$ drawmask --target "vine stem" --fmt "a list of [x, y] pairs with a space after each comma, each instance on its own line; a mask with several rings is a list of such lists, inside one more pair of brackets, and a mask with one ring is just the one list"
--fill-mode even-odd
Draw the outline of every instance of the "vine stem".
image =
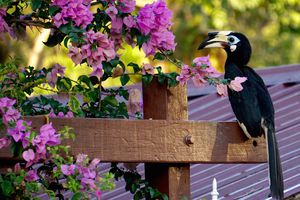
[[101, 99], [102, 85], [102, 81], [100, 77], [99, 83], [99, 87], [98, 85], [99, 91], [99, 97], [98, 110], [100, 113], [101, 109]]
[[181, 69], [181, 65], [180, 65], [172, 60], [164, 51], [160, 50], [160, 53], [162, 53], [168, 61], [175, 65], [177, 68]]

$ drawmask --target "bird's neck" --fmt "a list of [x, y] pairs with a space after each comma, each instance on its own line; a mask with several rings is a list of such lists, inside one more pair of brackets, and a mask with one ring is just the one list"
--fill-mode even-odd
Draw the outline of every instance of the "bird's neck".
[[237, 63], [231, 62], [231, 61], [227, 59], [225, 65], [225, 71], [224, 78], [233, 80], [234, 79], [236, 78], [234, 77], [242, 77], [243, 75], [242, 68], [243, 67], [236, 64]]

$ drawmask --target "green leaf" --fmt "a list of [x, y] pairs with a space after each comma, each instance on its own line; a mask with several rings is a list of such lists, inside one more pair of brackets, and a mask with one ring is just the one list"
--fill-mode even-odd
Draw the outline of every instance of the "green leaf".
[[158, 67], [156, 67], [156, 69], [160, 75], [162, 72], [162, 67], [160, 66]]
[[57, 6], [50, 6], [49, 9], [49, 15], [51, 15], [51, 16], [55, 14], [56, 14], [57, 11], [61, 9]]
[[165, 80], [166, 76], [165, 78], [164, 74], [159, 74], [158, 77], [158, 82], [161, 84], [163, 84]]
[[127, 65], [133, 67], [134, 73], [136, 73], [140, 71], [141, 70], [138, 64], [132, 62]]
[[108, 104], [115, 107], [116, 106], [118, 106], [118, 102], [116, 98], [114, 97], [116, 96], [106, 96], [103, 100], [102, 99], [103, 103], [107, 105]]
[[72, 84], [71, 79], [70, 79], [66, 77], [62, 77], [64, 78], [59, 77], [57, 83], [57, 89], [60, 91], [66, 92], [70, 91], [70, 90], [72, 86]]
[[177, 80], [173, 79], [168, 79], [168, 87], [173, 87], [178, 85], [179, 83]]
[[123, 74], [120, 79], [122, 86], [126, 85], [130, 79], [129, 75], [127, 74]]
[[163, 53], [157, 52], [154, 56], [153, 60], [158, 60], [162, 61], [165, 60], [166, 56], [165, 58], [165, 55], [161, 54]]
[[74, 96], [72, 96], [74, 95], [70, 96], [70, 99], [68, 104], [73, 112], [75, 113], [79, 113], [81, 109], [80, 105], [80, 101]]
[[168, 196], [166, 194], [162, 194], [162, 199], [165, 200], [169, 200]]
[[124, 98], [124, 99], [128, 100], [129, 96], [129, 94], [128, 90], [126, 90], [122, 88], [121, 87], [118, 91], [118, 94]]
[[40, 8], [42, 4], [42, 0], [32, 0], [31, 3], [32, 10], [35, 11]]
[[111, 64], [112, 63], [106, 62], [102, 62], [104, 72], [109, 75], [112, 75], [112, 72], [113, 68]]
[[75, 193], [72, 197], [71, 200], [80, 200], [82, 197], [82, 193], [80, 192]]
[[69, 34], [72, 30], [72, 25], [70, 21], [69, 23], [61, 25], [59, 28], [61, 32], [63, 32], [65, 34]]
[[147, 74], [142, 76], [142, 80], [145, 85], [149, 85], [151, 82], [153, 78], [154, 77], [150, 74]]
[[137, 44], [139, 48], [141, 48], [143, 44], [144, 43], [145, 43], [150, 39], [150, 35], [145, 36], [143, 35], [138, 35], [137, 38]]
[[57, 45], [58, 44], [59, 44], [64, 40], [65, 34], [57, 30], [53, 30], [55, 31], [51, 34], [49, 36], [46, 42], [43, 42], [45, 45], [49, 47], [53, 47]]
[[139, 187], [139, 185], [134, 183], [131, 185], [130, 191], [133, 195], [137, 190]]
[[134, 200], [138, 200], [143, 199], [143, 195], [141, 191], [137, 191], [134, 195]]
[[10, 196], [12, 193], [14, 189], [12, 183], [6, 180], [4, 180], [1, 184], [1, 188], [4, 196]]
[[84, 83], [88, 88], [92, 89], [93, 87], [93, 85], [89, 77], [85, 75], [81, 75], [78, 79], [78, 80], [80, 83]]
[[18, 143], [14, 142], [11, 146], [12, 154], [13, 152], [14, 157], [19, 157], [21, 154], [23, 149], [21, 144], [19, 141]]

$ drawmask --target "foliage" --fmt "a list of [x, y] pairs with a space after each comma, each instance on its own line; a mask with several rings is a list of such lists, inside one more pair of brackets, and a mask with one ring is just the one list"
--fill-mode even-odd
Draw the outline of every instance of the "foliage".
[[[174, 27], [173, 29], [177, 39], [178, 45], [176, 49], [176, 57], [185, 60], [191, 59], [195, 54], [199, 54], [196, 49], [200, 43], [206, 36], [208, 31], [223, 30], [231, 30], [241, 32], [248, 36], [251, 42], [253, 49], [253, 54], [250, 65], [256, 67], [280, 65], [290, 63], [298, 63], [300, 58], [296, 52], [300, 47], [300, 9], [300, 5], [299, 1], [291, 0], [286, 1], [282, 0], [267, 1], [267, 0], [242, 1], [236, 0], [222, 1], [216, 0], [168, 0], [170, 8], [174, 11]], [[216, 65], [221, 71], [226, 57], [224, 53], [219, 50], [208, 50], [203, 53], [209, 53], [218, 59], [218, 63]]]

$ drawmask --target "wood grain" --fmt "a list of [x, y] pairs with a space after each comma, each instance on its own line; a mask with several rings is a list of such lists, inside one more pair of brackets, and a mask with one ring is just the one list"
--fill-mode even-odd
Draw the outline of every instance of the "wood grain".
[[[65, 126], [73, 127], [76, 134], [76, 138], [75, 142], [66, 142], [72, 146], [72, 154], [85, 153], [93, 157], [99, 157], [104, 162], [149, 162], [170, 163], [174, 162], [179, 163], [249, 163], [266, 162], [266, 148], [264, 138], [257, 138], [258, 146], [254, 147], [251, 141], [246, 138], [238, 126], [236, 122], [218, 122], [220, 123], [171, 120], [120, 120], [98, 119], [76, 118], [64, 119], [54, 118], [49, 120], [53, 123], [55, 128], [59, 130]], [[32, 121], [36, 130], [45, 122], [44, 117], [29, 117], [28, 119]], [[188, 146], [184, 142], [185, 135], [190, 135], [195, 139], [194, 144]], [[0, 157], [7, 157], [7, 151], [0, 150]]]
[[[187, 103], [187, 91], [186, 87], [182, 87], [178, 86], [176, 87], [168, 88], [166, 80], [163, 85], [158, 83], [157, 78], [154, 78], [150, 85], [143, 85], [144, 118], [147, 119], [178, 120], [188, 120]], [[156, 188], [160, 191], [168, 195], [170, 200], [179, 200], [185, 198], [191, 199], [190, 184], [190, 163], [177, 164], [175, 160], [174, 163], [164, 164], [166, 163], [145, 163], [145, 177], [152, 187]], [[166, 137], [165, 142], [172, 142], [172, 140]], [[177, 152], [174, 156], [176, 156], [181, 153]], [[185, 142], [183, 138], [182, 142]], [[169, 145], [172, 147], [172, 144]]]

